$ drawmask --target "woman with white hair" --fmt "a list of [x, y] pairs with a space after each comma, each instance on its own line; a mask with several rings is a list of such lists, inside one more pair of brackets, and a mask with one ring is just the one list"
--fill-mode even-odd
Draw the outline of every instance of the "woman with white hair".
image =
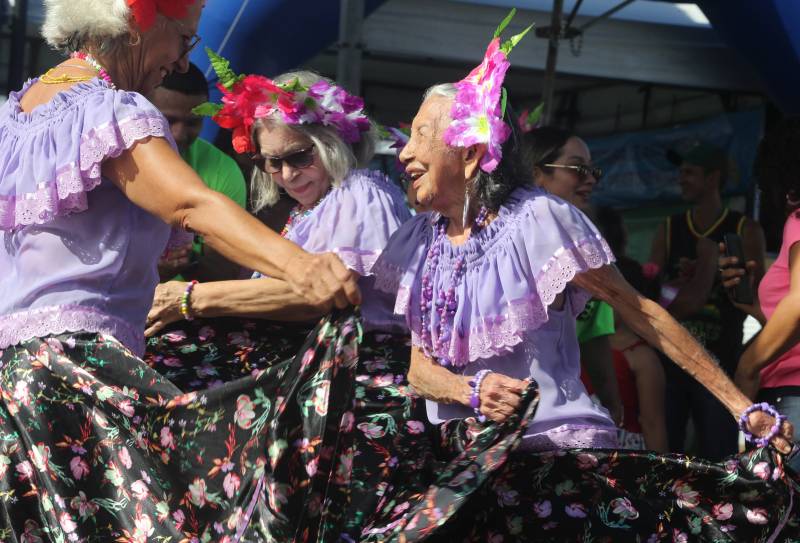
[[[392, 234], [411, 216], [399, 187], [381, 173], [364, 169], [373, 155], [376, 131], [363, 109], [363, 102], [321, 76], [308, 72], [289, 72], [271, 80], [258, 76], [238, 76], [225, 70], [218, 74], [220, 81], [242, 81], [224, 90], [223, 109], [206, 106], [218, 122], [234, 131], [234, 144], [239, 152], [251, 153], [256, 166], [253, 179], [254, 207], [272, 206], [284, 190], [296, 203], [281, 233], [310, 253], [334, 252], [357, 277], [362, 296], [359, 321], [343, 319], [362, 330], [355, 363], [337, 368], [336, 401], [316, 408], [330, 387], [316, 385], [311, 364], [308, 372], [282, 377], [281, 390], [307, 390], [284, 400], [288, 403], [314, 405], [315, 409], [282, 413], [279, 427], [287, 429], [286, 446], [271, 458], [280, 464], [302, 466], [307, 479], [316, 470], [317, 458], [303, 458], [310, 443], [318, 451], [346, 442], [347, 438], [330, 441], [332, 433], [325, 426], [349, 419], [358, 434], [361, 423], [370, 424], [372, 416], [390, 418], [386, 402], [373, 402], [373, 398], [398, 398], [396, 413], [402, 420], [407, 406], [403, 376], [410, 356], [402, 319], [393, 315], [391, 297], [377, 290], [372, 268]], [[234, 386], [238, 378], [279, 366], [299, 350], [316, 321], [332, 307], [312, 305], [292, 293], [282, 281], [256, 274], [252, 279], [195, 284], [183, 306], [180, 299], [188, 284], [174, 281], [158, 287], [149, 320], [146, 362], [185, 392], [212, 387]], [[263, 514], [261, 502], [248, 524], [265, 528], [276, 540], [289, 539], [295, 531], [295, 522], [309, 515], [301, 498], [307, 485], [299, 478], [282, 487], [274, 484], [280, 476], [267, 469], [262, 484], [269, 494], [274, 514]], [[329, 483], [359, 503], [379, 500], [373, 489], [384, 477], [374, 466], [384, 461], [383, 457], [362, 449], [348, 479]], [[389, 447], [396, 433], [390, 429], [377, 436], [372, 424], [372, 446]], [[344, 528], [361, 520], [343, 514]], [[317, 361], [321, 366], [335, 362], [323, 356]], [[281, 109], [268, 106], [281, 100]], [[224, 64], [213, 56], [215, 66]]]
[[[185, 394], [142, 361], [145, 319], [157, 280], [156, 263], [169, 238], [169, 224], [196, 232], [227, 258], [281, 280], [310, 304], [360, 302], [356, 280], [334, 254], [312, 255], [274, 234], [228, 199], [209, 190], [176, 153], [165, 118], [142, 96], [155, 88], [167, 73], [186, 70], [188, 53], [194, 46], [203, 0], [46, 0], [45, 37], [51, 45], [71, 53], [70, 58], [10, 95], [0, 111], [0, 271], [0, 532], [3, 541], [79, 541], [232, 540], [267, 459], [267, 435], [258, 419], [279, 393], [269, 384], [271, 372], [240, 381], [236, 388]], [[327, 335], [309, 341], [310, 358], [348, 346], [348, 335], [342, 334], [332, 346]], [[282, 372], [302, 371], [300, 367], [283, 368]]]

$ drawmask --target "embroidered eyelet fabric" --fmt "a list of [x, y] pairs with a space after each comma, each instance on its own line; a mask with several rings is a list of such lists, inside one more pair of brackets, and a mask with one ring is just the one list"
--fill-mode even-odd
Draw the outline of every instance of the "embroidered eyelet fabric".
[[[522, 341], [524, 332], [536, 329], [548, 320], [550, 305], [577, 274], [613, 262], [613, 254], [605, 241], [585, 215], [567, 203], [538, 189], [520, 188], [515, 191], [494, 221], [462, 245], [456, 246], [444, 241], [438, 268], [431, 273], [434, 291], [446, 291], [452, 286], [456, 287], [459, 303], [454, 319], [454, 332], [441, 351], [433, 353], [436, 357], [447, 357], [459, 366], [508, 352]], [[433, 237], [436, 215], [427, 213], [416, 216], [399, 230], [373, 268], [377, 288], [396, 295], [395, 313], [405, 316], [415, 345], [421, 346], [419, 291], [424, 259]], [[451, 285], [452, 269], [461, 254], [465, 259], [467, 271], [459, 284]], [[572, 289], [573, 304], [577, 315], [590, 296], [580, 289]], [[439, 314], [433, 308], [429, 320], [434, 341]]]

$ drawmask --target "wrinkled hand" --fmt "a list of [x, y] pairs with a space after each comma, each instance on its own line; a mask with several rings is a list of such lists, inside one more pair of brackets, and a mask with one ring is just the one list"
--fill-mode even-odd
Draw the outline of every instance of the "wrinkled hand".
[[191, 263], [191, 257], [192, 245], [188, 245], [165, 251], [160, 258], [158, 264], [158, 270], [159, 276], [163, 279], [167, 279], [171, 278], [185, 270]]
[[186, 283], [178, 281], [171, 281], [157, 285], [155, 292], [154, 299], [152, 307], [147, 317], [146, 324], [145, 336], [149, 337], [155, 334], [169, 324], [183, 319], [180, 309], [180, 300], [186, 288]]
[[[759, 411], [750, 414], [748, 420], [748, 430], [757, 437], [768, 435], [776, 420], [770, 415]], [[771, 445], [775, 447], [780, 453], [787, 454], [792, 450], [793, 444], [793, 425], [785, 420], [781, 427], [780, 433], [770, 441]]]
[[483, 415], [496, 422], [503, 422], [510, 416], [516, 412], [520, 405], [521, 396], [528, 384], [527, 381], [516, 379], [494, 372], [487, 375], [483, 380], [480, 387], [480, 410]]
[[[741, 310], [753, 316], [763, 323], [760, 306], [754, 282], [755, 274], [757, 263], [753, 260], [745, 262], [745, 268], [741, 267], [737, 257], [733, 257], [725, 256], [725, 243], [719, 243], [720, 255], [717, 262], [722, 283], [725, 288], [733, 304]], [[733, 299], [732, 289], [743, 280], [749, 281], [754, 295], [754, 304], [740, 304]]]
[[332, 253], [315, 254], [303, 253], [291, 259], [287, 264], [284, 279], [294, 292], [302, 296], [312, 305], [320, 306], [332, 301], [337, 308], [344, 308], [350, 305], [359, 305], [361, 301], [361, 294], [357, 284], [358, 275], [347, 269], [338, 257]]

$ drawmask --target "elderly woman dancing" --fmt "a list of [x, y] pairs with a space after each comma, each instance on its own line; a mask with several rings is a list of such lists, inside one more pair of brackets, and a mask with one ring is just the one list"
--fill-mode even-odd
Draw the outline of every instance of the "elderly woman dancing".
[[[769, 405], [752, 406], [706, 353], [660, 306], [642, 297], [625, 282], [613, 265], [610, 249], [590, 221], [569, 203], [529, 185], [530, 173], [520, 170], [520, 146], [504, 108], [503, 76], [508, 67], [507, 55], [521, 36], [504, 43], [494, 38], [482, 64], [461, 82], [430, 88], [412, 124], [411, 138], [400, 155], [420, 201], [435, 211], [415, 217], [397, 231], [373, 270], [397, 293], [395, 313], [405, 315], [413, 343], [408, 381], [427, 400], [428, 418], [439, 425], [440, 444], [429, 486], [390, 485], [383, 493], [384, 501], [363, 532], [363, 539], [410, 541], [431, 538], [450, 541], [721, 540], [773, 541], [797, 537], [797, 475], [784, 470], [783, 455], [791, 452], [791, 426]], [[580, 381], [574, 319], [590, 295], [609, 302], [644, 339], [662, 350], [717, 396], [760, 448], [720, 465], [683, 457], [615, 450], [615, 429], [606, 411], [593, 405]]]
[[[0, 484], [0, 538], [4, 541], [128, 541], [231, 540], [267, 461], [267, 431], [251, 415], [269, 408], [268, 396], [282, 410], [270, 371], [240, 381], [236, 389], [185, 393], [142, 361], [145, 319], [157, 280], [156, 261], [168, 241], [170, 225], [196, 231], [227, 258], [286, 282], [307, 303], [344, 305], [360, 302], [356, 279], [333, 254], [311, 255], [267, 229], [228, 199], [209, 190], [176, 153], [165, 118], [143, 97], [171, 71], [186, 71], [188, 52], [194, 47], [203, 1], [47, 0], [44, 34], [50, 44], [72, 53], [71, 58], [29, 82], [0, 109], [0, 270]], [[354, 335], [312, 336], [306, 346], [309, 360], [346, 349]]]
[[[380, 425], [393, 414], [406, 421], [413, 406], [401, 379], [409, 360], [408, 337], [401, 318], [392, 314], [392, 297], [376, 289], [372, 268], [389, 238], [410, 215], [401, 190], [381, 173], [362, 169], [374, 155], [375, 131], [360, 100], [324, 78], [310, 72], [291, 72], [269, 80], [259, 76], [238, 76], [225, 67], [225, 61], [211, 53], [220, 81], [242, 81], [242, 86], [225, 88], [224, 108], [205, 106], [217, 122], [234, 130], [234, 144], [239, 151], [252, 153], [258, 167], [253, 178], [256, 207], [273, 205], [282, 189], [297, 202], [281, 234], [311, 253], [334, 252], [357, 277], [363, 300], [360, 309], [363, 325], [356, 366], [339, 368], [340, 376], [349, 375], [349, 385], [341, 386], [336, 406], [325, 407], [326, 385], [300, 374], [283, 378], [282, 390], [309, 388], [314, 394], [306, 416], [284, 414], [280, 426], [291, 431], [283, 454], [287, 463], [294, 453], [307, 473], [316, 469], [316, 460], [301, 457], [310, 442], [320, 449], [333, 444], [322, 432], [325, 420], [348, 420], [370, 434], [373, 447], [393, 448], [394, 431]], [[294, 294], [284, 281], [258, 274], [253, 279], [195, 284], [176, 282], [159, 285], [149, 318], [147, 362], [185, 392], [206, 388], [238, 386], [236, 379], [267, 369], [295, 354], [318, 319], [331, 308], [331, 304], [315, 305]], [[374, 467], [386, 462], [385, 456], [362, 449], [351, 473], [330, 484], [324, 507], [326, 525], [333, 525], [331, 510], [341, 506], [344, 529], [360, 520], [346, 511], [348, 501], [377, 503], [375, 488], [385, 475]], [[279, 540], [292, 538], [298, 518], [319, 516], [297, 497], [304, 486], [297, 478], [284, 486], [264, 485], [278, 514], [265, 516], [258, 503], [248, 524], [255, 527], [266, 524], [265, 533]], [[264, 107], [281, 100], [281, 110]], [[354, 454], [341, 445], [342, 455]], [[272, 474], [265, 475], [264, 482], [274, 481]], [[394, 406], [387, 404], [389, 398], [397, 398]], [[321, 357], [319, 364], [332, 362]]]

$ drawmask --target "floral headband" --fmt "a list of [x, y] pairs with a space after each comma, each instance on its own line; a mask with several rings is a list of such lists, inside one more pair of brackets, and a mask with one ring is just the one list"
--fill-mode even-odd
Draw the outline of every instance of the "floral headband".
[[334, 127], [342, 139], [351, 144], [360, 141], [362, 132], [370, 131], [371, 124], [363, 109], [363, 99], [347, 93], [344, 89], [325, 80], [320, 80], [307, 88], [296, 79], [284, 84], [277, 84], [265, 77], [257, 75], [237, 75], [231, 69], [228, 61], [207, 48], [206, 51], [219, 78], [218, 88], [223, 92], [222, 104], [207, 103], [197, 107], [194, 112], [199, 115], [210, 116], [220, 127], [233, 130], [233, 146], [238, 153], [255, 152], [251, 139], [252, 128], [256, 120], [278, 113], [286, 124], [320, 124]]
[[527, 133], [539, 128], [544, 107], [544, 103], [542, 101], [535, 109], [531, 110], [526, 109], [521, 112], [518, 119], [519, 128], [523, 133]]
[[133, 15], [134, 19], [141, 30], [146, 31], [153, 25], [158, 12], [169, 18], [180, 19], [186, 17], [188, 6], [192, 5], [197, 0], [127, 0], [127, 4]]
[[499, 25], [480, 65], [473, 69], [467, 77], [456, 83], [457, 93], [451, 111], [452, 122], [444, 133], [444, 142], [453, 147], [467, 147], [478, 143], [487, 145], [487, 152], [482, 159], [480, 165], [481, 169], [487, 172], [493, 172], [502, 158], [502, 146], [511, 134], [511, 129], [503, 120], [506, 107], [507, 93], [502, 84], [510, 64], [507, 58], [510, 52], [532, 27], [533, 25], [501, 44], [500, 35], [515, 15], [516, 10], [512, 9], [508, 16]]

